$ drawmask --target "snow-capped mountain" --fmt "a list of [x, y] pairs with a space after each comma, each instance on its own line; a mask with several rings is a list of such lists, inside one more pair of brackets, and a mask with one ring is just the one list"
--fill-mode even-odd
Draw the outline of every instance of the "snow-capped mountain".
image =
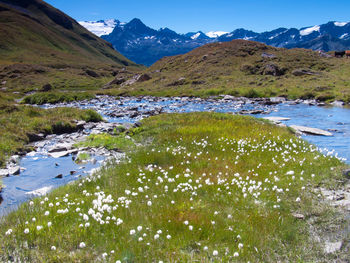
[[111, 34], [102, 36], [102, 38], [112, 43], [114, 48], [132, 60], [140, 64], [150, 65], [165, 56], [169, 56], [187, 53], [193, 49], [207, 43], [212, 42], [216, 40], [208, 37], [202, 32], [197, 32], [185, 34], [179, 34], [167, 28], [162, 28], [158, 30], [153, 29], [147, 26], [139, 19], [136, 18], [123, 25], [116, 25], [116, 26]]
[[227, 34], [230, 32], [220, 31], [209, 31], [211, 32], [207, 32], [206, 35], [210, 38], [216, 38], [221, 36], [222, 35]]
[[[261, 42], [272, 46], [290, 48], [298, 47], [325, 51], [350, 49], [350, 22], [330, 22], [320, 25], [315, 25], [298, 29], [296, 28], [280, 28], [270, 31], [259, 33], [241, 28], [231, 32], [215, 31], [204, 33], [202, 31], [192, 32], [185, 34], [179, 34], [167, 28], [162, 28], [158, 30], [153, 29], [147, 26], [139, 19], [134, 19], [127, 23], [122, 23], [117, 20], [109, 20], [93, 22], [79, 22], [97, 35], [102, 35], [102, 38], [112, 43], [115, 49], [130, 59], [138, 63], [146, 65], [150, 65], [162, 57], [182, 54], [187, 52], [202, 45], [214, 42], [224, 42], [236, 39], [242, 39]], [[104, 35], [100, 32], [105, 32]]]
[[126, 23], [119, 22], [121, 21], [114, 19], [107, 19], [109, 20], [90, 21], [79, 21], [79, 24], [83, 26], [89, 30], [91, 32], [98, 36], [110, 34], [117, 25], [121, 26]]

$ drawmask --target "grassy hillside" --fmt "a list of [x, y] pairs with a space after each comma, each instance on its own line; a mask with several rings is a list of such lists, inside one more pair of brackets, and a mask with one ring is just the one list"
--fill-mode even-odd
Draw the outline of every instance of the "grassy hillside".
[[2, 0], [0, 4], [0, 84], [1, 92], [27, 92], [39, 89], [45, 84], [50, 83], [55, 89], [94, 89], [99, 88], [114, 77], [116, 71], [124, 67], [133, 68], [138, 66], [113, 49], [111, 45], [88, 31], [71, 18], [60, 11], [40, 0]]
[[209, 44], [196, 49], [186, 54], [161, 59], [150, 67], [147, 72], [152, 78], [152, 80], [127, 87], [118, 87], [119, 93], [144, 94], [150, 93], [161, 95], [192, 95], [207, 96], [221, 94], [241, 95], [251, 97], [268, 96], [286, 96], [290, 98], [316, 98], [323, 101], [327, 100], [340, 99], [350, 101], [350, 61], [346, 59], [341, 59], [330, 57], [325, 57], [314, 51], [302, 49], [291, 49], [275, 48], [256, 42], [241, 40], [234, 40], [230, 42]]
[[2, 63], [9, 62], [32, 63], [43, 63], [87, 65], [93, 63], [116, 64], [122, 66], [133, 65], [133, 63], [114, 50], [109, 43], [99, 38], [81, 26], [73, 19], [56, 9], [42, 1], [38, 0], [5, 0], [0, 2], [0, 52]]
[[[41, 197], [23, 205], [0, 223], [0, 261], [54, 262], [124, 262], [330, 262], [334, 259], [346, 262], [349, 252], [346, 248], [334, 255], [324, 253], [322, 245], [311, 235], [319, 230], [323, 233], [329, 233], [330, 223], [341, 222], [336, 212], [319, 201], [315, 188], [339, 184], [342, 180], [340, 171], [343, 164], [336, 159], [322, 155], [306, 142], [296, 137], [288, 130], [254, 118], [213, 113], [193, 113], [189, 114], [167, 114], [145, 119], [142, 126], [133, 132], [135, 141], [151, 143], [128, 153], [129, 158], [122, 163], [111, 167], [56, 190], [46, 197]], [[295, 218], [295, 213], [305, 216], [304, 220]]]

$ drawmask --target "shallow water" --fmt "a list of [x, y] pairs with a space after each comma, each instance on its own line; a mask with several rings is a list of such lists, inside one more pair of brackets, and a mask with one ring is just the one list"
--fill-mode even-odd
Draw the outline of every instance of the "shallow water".
[[[287, 117], [291, 119], [283, 122], [287, 125], [301, 125], [326, 130], [331, 129], [332, 137], [304, 135], [302, 137], [320, 148], [334, 149], [336, 154], [341, 157], [347, 159], [346, 162], [350, 163], [350, 109], [337, 107], [324, 107], [312, 106], [305, 104], [300, 104], [294, 105], [290, 102], [286, 102], [272, 106], [261, 105], [253, 101], [215, 100], [187, 99], [175, 98], [164, 98], [160, 99], [150, 98], [145, 99], [129, 98], [116, 99], [103, 96], [91, 101], [68, 103], [70, 104], [43, 105], [44, 108], [61, 107], [74, 107], [86, 109], [89, 108], [93, 109], [100, 113], [104, 118], [111, 122], [126, 123], [128, 122], [133, 123], [147, 117], [147, 113], [151, 110], [162, 108], [162, 112], [193, 112], [204, 111], [227, 112], [237, 112], [241, 110], [264, 110], [268, 114], [258, 114], [252, 116], [259, 117], [266, 117], [270, 116]], [[5, 214], [14, 209], [20, 204], [33, 196], [26, 193], [48, 186], [54, 188], [65, 184], [78, 178], [78, 175], [84, 175], [90, 170], [100, 166], [99, 161], [95, 164], [90, 163], [84, 164], [85, 168], [80, 170], [81, 165], [78, 165], [73, 162], [71, 156], [64, 157], [56, 159], [43, 154], [39, 154], [33, 157], [27, 156], [20, 161], [20, 166], [26, 169], [18, 176], [13, 176], [2, 179], [6, 187], [2, 192], [3, 199], [0, 209], [0, 216]], [[135, 108], [142, 114], [132, 119], [127, 113], [131, 108]], [[125, 112], [122, 117], [110, 117], [114, 111]], [[59, 179], [53, 178], [59, 174], [63, 174], [63, 178]], [[71, 170], [77, 171], [75, 175], [70, 175]], [[94, 157], [101, 162], [103, 157]], [[55, 166], [56, 162], [60, 166]]]
[[[261, 118], [271, 116], [286, 117], [291, 119], [287, 121], [282, 122], [288, 126], [293, 125], [300, 125], [325, 130], [329, 130], [333, 135], [332, 137], [308, 135], [301, 136], [311, 143], [323, 149], [335, 150], [335, 154], [346, 159], [346, 162], [350, 163], [350, 109], [339, 107], [328, 107], [312, 106], [303, 103], [294, 105], [291, 101], [272, 106], [261, 105], [255, 102], [231, 101], [227, 101], [221, 100], [217, 101], [211, 100], [208, 101], [195, 99], [187, 101], [183, 101], [176, 99], [148, 100], [144, 99], [138, 100], [135, 98], [125, 98], [121, 100], [108, 99], [108, 105], [104, 106], [105, 101], [101, 101], [95, 100], [93, 104], [86, 103], [82, 108], [92, 108], [99, 112], [104, 118], [111, 122], [118, 122], [122, 123], [129, 122], [135, 122], [143, 118], [142, 115], [135, 118], [123, 117], [110, 117], [109, 114], [114, 107], [123, 108], [138, 107], [139, 112], [144, 112], [159, 107], [163, 107], [163, 112], [193, 112], [204, 111], [227, 112], [237, 112], [241, 110], [263, 110], [269, 113], [263, 114], [256, 114], [251, 116]], [[70, 106], [77, 106], [73, 104]]]
[[[28, 156], [21, 159], [20, 166], [25, 168], [27, 170], [21, 172], [19, 176], [12, 176], [3, 178], [3, 183], [5, 186], [2, 193], [3, 200], [0, 206], [0, 216], [4, 215], [18, 207], [21, 203], [38, 195], [29, 194], [31, 192], [46, 187], [50, 188], [50, 190], [59, 186], [64, 185], [78, 178], [87, 174], [91, 170], [100, 166], [99, 161], [94, 164], [90, 162], [82, 165], [79, 165], [72, 161], [72, 156], [68, 156], [59, 158], [54, 158], [39, 154], [34, 156]], [[100, 161], [104, 159], [103, 157], [95, 156], [96, 160]], [[64, 178], [54, 178], [61, 173]], [[72, 176], [70, 171], [77, 171]]]

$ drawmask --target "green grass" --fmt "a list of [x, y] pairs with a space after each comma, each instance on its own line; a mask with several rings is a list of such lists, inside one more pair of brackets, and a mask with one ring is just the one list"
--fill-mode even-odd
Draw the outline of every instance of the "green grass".
[[121, 151], [130, 150], [134, 145], [134, 143], [129, 139], [125, 137], [125, 134], [116, 135], [112, 135], [105, 133], [101, 134], [93, 134], [89, 136], [86, 140], [75, 145], [77, 147], [88, 147], [97, 148], [101, 147], [105, 148], [109, 150], [123, 150]]
[[82, 120], [94, 122], [102, 121], [101, 116], [92, 110], [82, 110], [70, 108], [59, 108], [46, 110], [35, 107], [27, 106], [18, 106], [10, 104], [0, 104], [0, 167], [4, 165], [7, 158], [14, 153], [29, 150], [26, 145], [29, 141], [28, 135], [33, 134], [42, 133], [46, 134], [70, 132], [76, 129], [76, 120]]
[[80, 163], [82, 163], [89, 160], [91, 157], [92, 156], [88, 153], [82, 152], [84, 153], [79, 153], [76, 159], [75, 158], [75, 162], [79, 164]]
[[27, 96], [23, 98], [22, 103], [42, 105], [43, 104], [50, 103], [55, 104], [53, 103], [68, 102], [86, 100], [90, 100], [96, 97], [92, 94], [87, 92], [66, 92], [68, 93], [60, 92], [49, 92], [47, 93], [37, 93]]
[[134, 141], [148, 144], [128, 154], [126, 160], [78, 181], [55, 190], [47, 197], [34, 199], [32, 203], [25, 203], [16, 211], [7, 216], [0, 225], [0, 257], [2, 261], [13, 260], [35, 262], [115, 262], [119, 259], [123, 262], [230, 262], [304, 262], [327, 261], [332, 256], [324, 255], [318, 244], [310, 238], [308, 221], [295, 219], [291, 213], [296, 212], [304, 214], [307, 219], [317, 216], [321, 227], [327, 216], [333, 216], [331, 209], [320, 204], [312, 190], [321, 185], [334, 188], [341, 179], [340, 169], [345, 165], [334, 158], [322, 156], [314, 147], [296, 137], [288, 130], [254, 118], [214, 113], [162, 114], [143, 120], [143, 130], [134, 134]]

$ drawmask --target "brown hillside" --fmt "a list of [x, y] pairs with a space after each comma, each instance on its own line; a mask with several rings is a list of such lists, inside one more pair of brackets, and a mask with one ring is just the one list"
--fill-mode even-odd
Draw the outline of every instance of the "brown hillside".
[[208, 44], [198, 48], [186, 54], [170, 57], [165, 57], [154, 64], [146, 71], [152, 79], [142, 83], [137, 83], [126, 89], [122, 84], [118, 89], [119, 93], [139, 94], [178, 95], [185, 95], [206, 96], [222, 94], [228, 94], [239, 96], [257, 97], [262, 96], [285, 96], [291, 98], [316, 98], [320, 100], [331, 100], [338, 98], [350, 101], [349, 76], [350, 65], [349, 60], [334, 58], [326, 54], [304, 49], [288, 49], [271, 47], [261, 43], [243, 40], [234, 40], [230, 42]]

